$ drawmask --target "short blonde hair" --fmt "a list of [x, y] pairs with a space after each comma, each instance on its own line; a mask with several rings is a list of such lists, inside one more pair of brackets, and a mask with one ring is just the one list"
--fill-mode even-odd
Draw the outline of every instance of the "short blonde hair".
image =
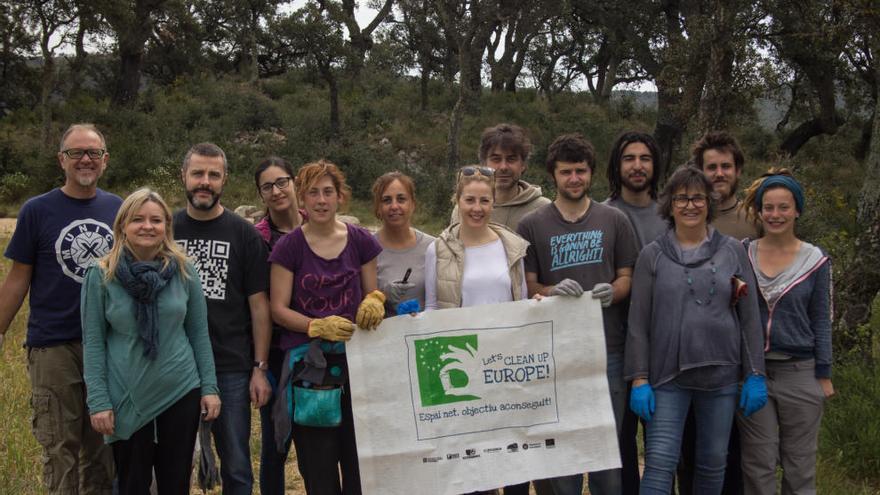
[[117, 213], [113, 226], [114, 244], [108, 254], [101, 258], [98, 263], [104, 271], [104, 279], [107, 283], [114, 278], [117, 267], [125, 249], [131, 250], [129, 241], [124, 233], [126, 228], [143, 205], [149, 202], [157, 203], [163, 211], [165, 218], [165, 236], [156, 258], [163, 260], [163, 269], [167, 267], [172, 260], [176, 261], [182, 277], [189, 278], [186, 269], [186, 256], [173, 240], [173, 226], [171, 210], [158, 193], [148, 188], [142, 188], [133, 192], [124, 200]]

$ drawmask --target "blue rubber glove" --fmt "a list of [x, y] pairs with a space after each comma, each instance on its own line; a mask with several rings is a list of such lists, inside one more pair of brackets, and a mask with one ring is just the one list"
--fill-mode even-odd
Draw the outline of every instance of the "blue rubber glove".
[[743, 385], [740, 399], [739, 406], [743, 411], [743, 415], [746, 417], [761, 409], [767, 402], [768, 395], [764, 376], [756, 374], [752, 374], [746, 379]]
[[398, 304], [396, 310], [397, 316], [406, 314], [417, 313], [421, 311], [421, 308], [418, 299], [411, 299], [409, 300], [403, 301]]
[[655, 410], [655, 399], [651, 385], [646, 383], [632, 388], [630, 399], [630, 409], [639, 416], [646, 421], [650, 421]]

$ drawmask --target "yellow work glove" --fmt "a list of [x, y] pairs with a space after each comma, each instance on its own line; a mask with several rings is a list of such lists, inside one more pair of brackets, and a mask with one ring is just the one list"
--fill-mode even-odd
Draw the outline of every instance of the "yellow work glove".
[[308, 336], [314, 338], [320, 338], [331, 341], [346, 341], [350, 340], [354, 330], [353, 325], [351, 321], [343, 317], [333, 315], [323, 318], [311, 320], [308, 327]]
[[374, 290], [368, 294], [362, 301], [359, 306], [356, 317], [356, 322], [359, 328], [368, 329], [374, 329], [379, 325], [384, 317], [385, 311], [384, 304], [386, 299], [384, 294], [378, 290]]

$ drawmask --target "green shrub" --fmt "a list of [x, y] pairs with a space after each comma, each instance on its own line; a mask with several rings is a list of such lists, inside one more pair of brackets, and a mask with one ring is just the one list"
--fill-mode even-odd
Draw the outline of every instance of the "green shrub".
[[13, 203], [21, 201], [27, 196], [31, 189], [31, 182], [29, 176], [21, 172], [13, 172], [0, 178], [0, 202], [7, 203]]
[[820, 456], [824, 459], [832, 459], [849, 476], [875, 485], [880, 483], [880, 416], [877, 412], [880, 401], [880, 372], [876, 364], [857, 361], [848, 361], [836, 366], [834, 372], [834, 384], [838, 395], [826, 403], [825, 413], [820, 434]]

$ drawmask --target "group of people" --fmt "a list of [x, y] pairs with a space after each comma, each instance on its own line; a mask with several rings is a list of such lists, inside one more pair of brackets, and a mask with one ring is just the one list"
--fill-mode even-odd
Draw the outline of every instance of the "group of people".
[[[623, 468], [586, 474], [591, 494], [670, 493], [677, 478], [680, 493], [775, 493], [777, 462], [783, 467], [783, 493], [814, 493], [816, 450], [824, 399], [834, 393], [831, 381], [831, 268], [827, 254], [796, 236], [797, 217], [805, 210], [805, 191], [787, 170], [772, 170], [755, 181], [740, 200], [736, 193], [745, 158], [735, 139], [725, 132], [709, 132], [693, 145], [692, 161], [674, 171], [660, 191], [660, 154], [650, 134], [625, 131], [612, 146], [607, 171], [611, 196], [600, 204], [589, 195], [598, 159], [591, 143], [579, 134], [561, 135], [547, 149], [545, 167], [557, 193], [551, 202], [538, 187], [522, 180], [532, 148], [524, 128], [503, 123], [484, 130], [476, 163], [457, 170], [450, 226], [435, 238], [412, 226], [417, 203], [414, 180], [396, 170], [378, 177], [372, 187], [373, 211], [380, 225], [375, 233], [339, 219], [352, 194], [342, 169], [324, 159], [294, 169], [286, 160], [273, 156], [257, 165], [253, 178], [266, 215], [254, 225], [223, 207], [220, 200], [229, 173], [224, 150], [208, 142], [189, 149], [180, 167], [187, 207], [173, 214], [158, 193], [144, 187], [123, 200], [96, 187], [110, 157], [103, 134], [92, 124], [75, 124], [63, 134], [58, 159], [66, 178], [63, 186], [25, 202], [6, 253], [13, 265], [0, 291], [0, 342], [30, 289], [30, 315], [26, 340], [36, 438], [43, 448], [44, 480], [49, 493], [107, 493], [146, 494], [154, 481], [160, 493], [189, 493], [192, 452], [201, 421], [210, 421], [218, 454], [224, 494], [252, 493], [254, 486], [249, 447], [252, 405], [261, 411], [260, 491], [265, 494], [285, 493], [284, 465], [292, 442], [307, 494], [359, 494], [361, 489], [344, 343], [357, 331], [376, 329], [384, 318], [418, 312], [544, 297], [592, 297], [602, 305], [608, 382]], [[533, 481], [537, 494], [581, 494], [583, 474]], [[636, 436], [640, 419], [645, 429], [645, 469], [640, 477]], [[529, 494], [529, 483], [502, 487], [505, 494]]]

